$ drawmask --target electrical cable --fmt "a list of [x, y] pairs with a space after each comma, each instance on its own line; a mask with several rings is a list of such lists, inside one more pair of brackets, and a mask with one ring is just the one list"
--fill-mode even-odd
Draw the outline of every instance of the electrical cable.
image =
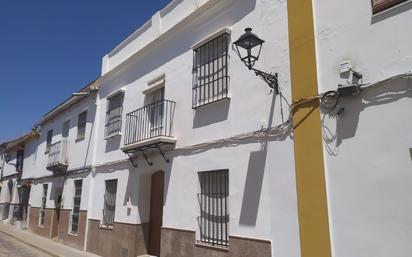
[[[331, 90], [321, 94], [302, 98], [295, 101], [291, 104], [279, 89], [279, 95], [287, 104], [289, 108], [288, 116], [287, 120], [274, 127], [254, 131], [240, 134], [227, 138], [210, 141], [193, 145], [179, 147], [172, 150], [172, 151], [187, 150], [192, 150], [199, 149], [213, 145], [225, 143], [237, 144], [244, 140], [253, 139], [257, 139], [265, 137], [273, 137], [286, 134], [291, 129], [293, 121], [293, 115], [297, 108], [304, 104], [315, 100], [319, 100], [322, 110], [328, 113], [334, 110], [339, 104], [339, 94], [337, 90]], [[402, 78], [405, 79], [412, 79], [412, 72], [400, 74], [371, 84], [361, 84], [361, 91], [365, 91], [377, 87], [384, 85], [389, 82]], [[96, 165], [92, 168], [98, 168], [104, 166], [112, 165], [129, 161], [129, 158], [117, 161]]]

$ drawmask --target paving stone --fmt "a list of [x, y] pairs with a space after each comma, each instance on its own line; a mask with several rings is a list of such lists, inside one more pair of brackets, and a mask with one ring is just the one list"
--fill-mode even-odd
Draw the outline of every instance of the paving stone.
[[22, 243], [21, 242], [6, 235], [2, 233], [0, 235], [0, 257], [50, 257], [50, 256], [44, 253], [39, 251], [34, 248]]

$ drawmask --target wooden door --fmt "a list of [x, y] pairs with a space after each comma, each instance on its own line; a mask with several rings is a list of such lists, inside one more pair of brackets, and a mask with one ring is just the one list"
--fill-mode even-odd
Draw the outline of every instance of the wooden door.
[[150, 212], [149, 239], [149, 249], [148, 254], [156, 256], [160, 256], [161, 231], [162, 222], [163, 214], [163, 206], [164, 184], [164, 171], [158, 171], [152, 175], [151, 180], [151, 189]]

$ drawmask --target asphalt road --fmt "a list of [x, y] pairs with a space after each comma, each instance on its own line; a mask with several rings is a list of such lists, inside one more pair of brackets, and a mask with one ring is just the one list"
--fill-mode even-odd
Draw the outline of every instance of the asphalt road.
[[50, 256], [42, 252], [38, 251], [38, 250], [10, 237], [6, 234], [0, 233], [0, 257], [50, 257]]

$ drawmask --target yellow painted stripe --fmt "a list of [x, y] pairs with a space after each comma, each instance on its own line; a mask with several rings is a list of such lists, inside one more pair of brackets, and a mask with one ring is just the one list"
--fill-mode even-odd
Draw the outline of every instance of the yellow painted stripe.
[[[314, 100], [297, 108], [293, 119], [294, 127], [295, 160], [297, 187], [301, 250], [301, 257], [331, 257], [331, 251], [325, 178], [319, 101]], [[318, 94], [316, 65], [316, 58], [312, 4], [312, 0], [288, 0], [290, 58], [292, 91], [292, 97], [295, 102], [301, 98], [313, 96]]]

